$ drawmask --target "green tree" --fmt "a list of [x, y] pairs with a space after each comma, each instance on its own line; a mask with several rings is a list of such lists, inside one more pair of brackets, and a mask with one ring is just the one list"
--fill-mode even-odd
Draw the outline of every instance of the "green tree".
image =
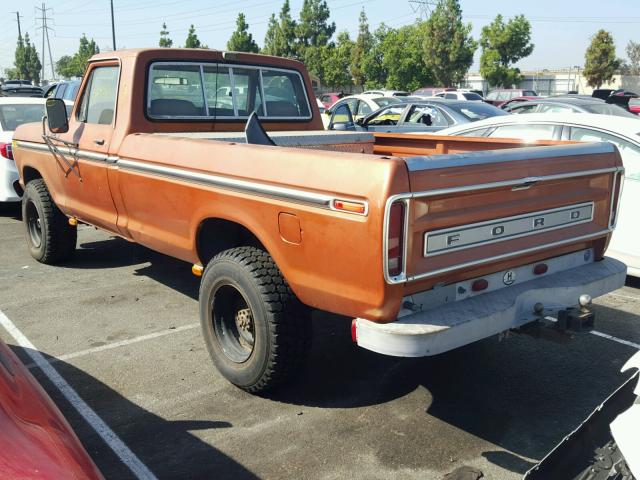
[[321, 47], [317, 50], [322, 52], [322, 60], [325, 65], [322, 78], [324, 84], [334, 89], [338, 89], [352, 84], [352, 78], [349, 72], [349, 67], [351, 62], [352, 50], [354, 46], [354, 42], [350, 39], [348, 32], [344, 31], [337, 34], [337, 41], [335, 46], [331, 45]]
[[196, 33], [195, 32], [195, 28], [193, 24], [191, 24], [189, 29], [187, 38], [185, 42], [185, 48], [202, 48], [202, 45]]
[[279, 22], [273, 14], [270, 19], [264, 42], [264, 47], [262, 51], [263, 54], [292, 58], [297, 58], [295, 29], [296, 31], [296, 22], [292, 19], [289, 0], [285, 0], [279, 14]]
[[390, 30], [382, 42], [382, 51], [383, 57], [382, 64], [387, 73], [385, 87], [392, 89], [398, 89], [411, 91], [433, 82], [433, 76], [423, 60], [424, 44], [424, 24], [418, 23], [402, 27], [396, 30]]
[[336, 30], [336, 26], [334, 22], [328, 23], [330, 12], [326, 0], [304, 0], [302, 8], [300, 12], [300, 18], [295, 31], [298, 42], [302, 49], [309, 47], [322, 47], [328, 45], [329, 41]]
[[361, 11], [359, 19], [359, 29], [358, 36], [352, 50], [351, 57], [350, 70], [354, 85], [361, 87], [365, 85], [367, 79], [366, 74], [365, 65], [367, 52], [369, 52], [373, 44], [373, 37], [369, 30], [369, 27], [366, 14], [364, 8]]
[[626, 51], [629, 62], [629, 69], [631, 75], [640, 75], [640, 43], [629, 41], [626, 47]]
[[163, 22], [162, 26], [162, 30], [160, 32], [159, 46], [167, 48], [172, 47], [173, 43], [173, 41], [169, 36], [169, 32], [167, 29], [166, 23]]
[[56, 71], [65, 78], [79, 77], [83, 75], [88, 61], [92, 56], [100, 52], [99, 47], [93, 39], [89, 40], [84, 33], [79, 41], [79, 47], [77, 52], [72, 57], [66, 56], [61, 57], [56, 63]]
[[388, 72], [383, 63], [384, 57], [384, 49], [383, 47], [385, 39], [391, 30], [382, 22], [373, 33], [370, 47], [366, 52], [363, 58], [362, 66], [362, 70], [365, 81], [364, 87], [369, 89], [374, 88], [378, 88], [385, 85], [387, 80]]
[[585, 54], [585, 61], [584, 76], [586, 77], [588, 85], [599, 89], [603, 84], [612, 80], [617, 70], [620, 66], [620, 62], [616, 57], [614, 40], [610, 33], [601, 28], [592, 38], [592, 40]]
[[36, 46], [29, 43], [29, 33], [24, 33], [24, 53], [26, 65], [26, 75], [24, 78], [31, 80], [35, 83], [40, 83], [40, 73], [42, 70], [42, 65], [38, 57], [38, 53], [36, 50]]
[[23, 38], [19, 35], [15, 52], [15, 57], [14, 64], [17, 75], [16, 79], [25, 79], [28, 74], [27, 63], [27, 58], [25, 48], [25, 43]]
[[474, 53], [478, 46], [476, 41], [470, 36], [472, 25], [462, 23], [462, 11], [458, 0], [439, 0], [433, 12], [425, 24], [424, 62], [431, 71], [436, 82], [440, 85], [447, 87], [461, 83], [473, 62]]
[[521, 83], [522, 77], [519, 69], [510, 66], [520, 60], [528, 56], [533, 52], [534, 46], [531, 42], [531, 25], [522, 14], [511, 19], [505, 24], [502, 15], [497, 15], [493, 22], [482, 29], [480, 44], [483, 48], [480, 64], [480, 73], [489, 84], [495, 86], [510, 86]]
[[260, 51], [258, 46], [253, 39], [252, 34], [248, 32], [249, 26], [246, 21], [244, 13], [239, 13], [236, 22], [236, 29], [232, 34], [227, 44], [227, 50], [234, 51], [256, 53]]

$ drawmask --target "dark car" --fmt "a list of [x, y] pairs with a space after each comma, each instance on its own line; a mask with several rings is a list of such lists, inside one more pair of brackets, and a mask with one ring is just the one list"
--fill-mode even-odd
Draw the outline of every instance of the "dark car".
[[514, 114], [537, 113], [590, 113], [621, 116], [626, 117], [637, 117], [626, 110], [625, 108], [618, 105], [608, 103], [601, 99], [581, 96], [562, 96], [530, 101], [520, 102], [512, 106], [507, 107], [507, 110]]
[[349, 108], [335, 109], [328, 128], [338, 130], [362, 130], [380, 132], [433, 132], [456, 125], [467, 123], [499, 115], [508, 115], [507, 112], [486, 103], [432, 98], [423, 101], [403, 102], [386, 106], [354, 122]]
[[75, 101], [76, 96], [81, 82], [78, 80], [73, 80], [69, 81], [63, 81], [56, 84], [44, 92], [44, 97], [51, 98], [59, 98], [65, 100]]
[[42, 97], [42, 88], [33, 85], [32, 82], [27, 80], [6, 80], [0, 88], [0, 96]]
[[538, 93], [532, 90], [522, 89], [496, 89], [489, 92], [485, 97], [485, 101], [493, 105], [499, 106], [508, 101], [513, 99], [517, 97], [537, 97]]

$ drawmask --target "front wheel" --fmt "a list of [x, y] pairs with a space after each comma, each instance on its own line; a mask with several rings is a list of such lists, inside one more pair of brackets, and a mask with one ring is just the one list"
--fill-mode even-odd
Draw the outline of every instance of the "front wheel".
[[26, 186], [22, 202], [22, 215], [24, 224], [26, 228], [26, 238], [29, 250], [33, 258], [42, 263], [53, 264], [67, 260], [74, 254], [77, 238], [77, 232], [76, 227], [69, 225], [67, 217], [56, 206], [43, 179], [37, 179], [29, 182]]
[[251, 393], [257, 393], [269, 390], [289, 379], [302, 364], [310, 346], [311, 327], [308, 309], [298, 301], [270, 255], [266, 252], [254, 247], [239, 247], [222, 252], [213, 258], [205, 270], [200, 287], [200, 316], [205, 342], [213, 362], [224, 377], [237, 386]]

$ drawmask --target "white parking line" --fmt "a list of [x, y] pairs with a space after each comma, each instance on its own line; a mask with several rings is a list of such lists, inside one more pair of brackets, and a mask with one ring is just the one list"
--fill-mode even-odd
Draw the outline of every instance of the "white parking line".
[[40, 368], [42, 371], [71, 404], [138, 479], [158, 480], [155, 476], [99, 416], [82, 399], [78, 394], [50, 364], [29, 340], [4, 313], [0, 310], [0, 323], [14, 339]]
[[617, 337], [606, 334], [605, 333], [593, 330], [590, 333], [597, 336], [611, 340], [624, 345], [630, 346], [639, 350], [640, 350], [640, 344], [635, 343], [627, 340], [621, 339]]
[[[191, 329], [199, 327], [199, 322], [178, 327], [168, 329], [140, 336], [87, 349], [67, 354], [60, 355], [47, 361], [51, 364], [90, 354], [112, 349], [140, 342]], [[31, 369], [40, 366], [33, 362], [26, 365], [27, 368]]]

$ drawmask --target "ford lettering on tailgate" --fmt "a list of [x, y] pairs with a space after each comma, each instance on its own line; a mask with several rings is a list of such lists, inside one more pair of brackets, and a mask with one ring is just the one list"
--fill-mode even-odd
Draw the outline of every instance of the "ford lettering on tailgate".
[[592, 221], [594, 208], [594, 202], [557, 208], [499, 219], [429, 232], [425, 233], [424, 256], [441, 254], [521, 237], [563, 228]]

